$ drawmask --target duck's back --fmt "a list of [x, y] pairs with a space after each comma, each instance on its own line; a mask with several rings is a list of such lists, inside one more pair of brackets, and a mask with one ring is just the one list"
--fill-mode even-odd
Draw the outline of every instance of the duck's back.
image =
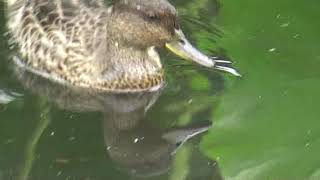
[[8, 0], [8, 27], [12, 36], [13, 42], [19, 46], [20, 56], [19, 61], [34, 71], [42, 73], [57, 79], [65, 80], [76, 83], [78, 79], [67, 79], [71, 77], [78, 77], [84, 80], [90, 77], [92, 72], [99, 72], [95, 69], [91, 69], [95, 66], [85, 65], [92, 63], [94, 56], [94, 50], [98, 47], [102, 40], [106, 30], [106, 19], [108, 11], [104, 5], [102, 0]]

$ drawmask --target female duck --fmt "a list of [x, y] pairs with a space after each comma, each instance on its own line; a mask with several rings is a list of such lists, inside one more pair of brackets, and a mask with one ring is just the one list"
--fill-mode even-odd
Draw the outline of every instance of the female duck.
[[19, 46], [20, 58], [14, 58], [14, 62], [29, 71], [54, 80], [64, 84], [113, 92], [124, 92], [151, 91], [160, 88], [163, 83], [163, 71], [159, 56], [154, 48], [166, 47], [183, 58], [192, 60], [202, 65], [231, 73], [235, 75], [239, 75], [234, 69], [222, 66], [229, 61], [212, 60], [191, 46], [180, 29], [176, 19], [176, 9], [166, 0], [114, 0], [112, 6], [107, 7], [103, 4], [103, 0], [8, 0], [8, 27], [14, 41]]

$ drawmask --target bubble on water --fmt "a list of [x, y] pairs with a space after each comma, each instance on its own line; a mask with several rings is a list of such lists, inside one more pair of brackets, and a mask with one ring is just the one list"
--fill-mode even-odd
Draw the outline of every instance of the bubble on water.
[[308, 130], [307, 133], [307, 135], [311, 135], [312, 131], [310, 130]]
[[274, 48], [272, 48], [267, 51], [271, 52], [274, 52], [278, 49]]
[[285, 28], [289, 26], [290, 24], [290, 22], [286, 22], [288, 23], [284, 23], [280, 25], [280, 27]]
[[219, 155], [217, 158], [216, 156], [216, 161], [220, 161], [221, 159]]
[[12, 144], [14, 141], [14, 139], [6, 139], [8, 140], [4, 143], [7, 144]]
[[296, 39], [301, 36], [300, 35], [300, 34], [296, 34], [292, 37]]
[[141, 138], [138, 137], [133, 140], [134, 143], [139, 143], [137, 142], [141, 141], [145, 139], [145, 137], [139, 137]]
[[306, 149], [307, 148], [310, 147], [311, 144], [309, 142], [305, 144]]
[[72, 137], [69, 137], [68, 140], [70, 141], [74, 141], [76, 139], [73, 135]]

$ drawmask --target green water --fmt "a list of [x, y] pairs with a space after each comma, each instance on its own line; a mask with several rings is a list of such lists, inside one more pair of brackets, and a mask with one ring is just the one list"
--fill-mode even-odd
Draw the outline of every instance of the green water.
[[[165, 50], [161, 51], [167, 74], [167, 86], [160, 93], [120, 97], [66, 89], [33, 77], [26, 73], [20, 76], [20, 81], [13, 75], [13, 71], [8, 62], [11, 54], [5, 37], [1, 37], [0, 50], [1, 63], [0, 68], [0, 180], [50, 180], [95, 180], [105, 179], [116, 180], [133, 179], [208, 180], [233, 179], [237, 180], [310, 179], [320, 179], [320, 110], [320, 73], [318, 69], [320, 64], [320, 43], [319, 1], [280, 0], [276, 1], [248, 0], [239, 1], [221, 0], [217, 2], [212, 0], [176, 0], [171, 2], [178, 8], [183, 30], [194, 44], [208, 54], [224, 56], [232, 60], [243, 77], [237, 78], [202, 68], [179, 59]], [[179, 133], [206, 126], [209, 122], [213, 123], [208, 132], [200, 136], [195, 137], [184, 143], [174, 141]], [[5, 32], [5, 20], [1, 14], [0, 34]]]

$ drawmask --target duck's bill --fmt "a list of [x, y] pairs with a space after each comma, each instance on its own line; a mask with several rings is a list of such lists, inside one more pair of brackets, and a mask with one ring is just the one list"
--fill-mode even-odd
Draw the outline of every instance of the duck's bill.
[[231, 63], [230, 61], [214, 59], [211, 58], [202, 53], [191, 45], [183, 33], [180, 29], [178, 31], [176, 28], [175, 32], [175, 36], [176, 36], [175, 40], [171, 42], [166, 44], [166, 47], [174, 53], [183, 58], [186, 59], [193, 61], [201, 65], [209, 68], [213, 68], [218, 70], [230, 73], [236, 76], [241, 76], [236, 70], [230, 67], [226, 66], [227, 65]]

